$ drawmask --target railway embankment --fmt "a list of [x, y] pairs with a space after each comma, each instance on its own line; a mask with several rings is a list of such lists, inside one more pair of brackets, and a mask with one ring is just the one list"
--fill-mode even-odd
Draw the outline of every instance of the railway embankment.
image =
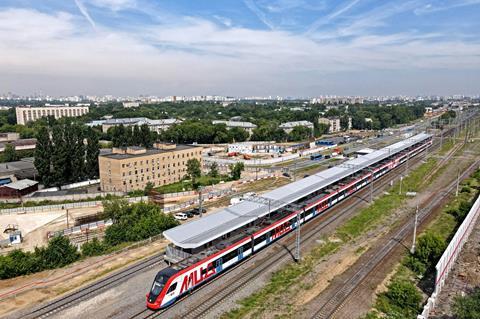
[[[411, 168], [409, 174], [403, 178], [401, 182], [399, 180], [382, 195], [377, 198], [373, 204], [360, 210], [358, 214], [343, 224], [331, 235], [320, 240], [318, 244], [304, 256], [301, 263], [295, 264], [289, 264], [275, 273], [264, 287], [239, 302], [239, 306], [233, 310], [224, 314], [223, 318], [238, 318], [248, 316], [273, 317], [277, 315], [284, 316], [298, 316], [302, 313], [301, 309], [308, 307], [308, 303], [329, 286], [332, 280], [354, 264], [373, 244], [377, 240], [398, 224], [405, 215], [411, 214], [413, 206], [411, 202], [425, 200], [430, 192], [422, 192], [428, 184], [433, 182], [443, 173], [443, 169], [436, 170], [437, 166], [444, 166], [459, 147], [452, 144], [445, 144], [440, 151], [447, 160], [438, 159], [432, 156], [425, 162]], [[406, 191], [419, 193], [415, 200], [409, 200], [405, 194]], [[435, 170], [436, 174], [428, 174]], [[402, 190], [400, 195], [400, 186]]]

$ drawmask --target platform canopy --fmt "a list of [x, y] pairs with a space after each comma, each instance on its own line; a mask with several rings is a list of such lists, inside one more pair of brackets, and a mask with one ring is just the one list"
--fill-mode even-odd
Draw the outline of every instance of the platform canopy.
[[294, 182], [288, 184], [266, 193], [257, 198], [248, 199], [229, 207], [207, 215], [200, 219], [194, 220], [163, 232], [164, 236], [177, 246], [186, 249], [199, 247], [243, 226], [275, 210], [288, 205], [310, 194], [337, 182], [342, 179], [370, 166], [388, 157], [427, 139], [432, 136], [430, 134], [422, 133], [417, 135], [357, 158], [345, 162], [339, 165]]

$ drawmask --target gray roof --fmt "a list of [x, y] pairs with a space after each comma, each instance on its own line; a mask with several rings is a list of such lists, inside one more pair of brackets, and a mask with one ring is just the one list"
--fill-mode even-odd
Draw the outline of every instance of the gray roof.
[[11, 183], [4, 186], [6, 187], [14, 189], [19, 190], [25, 189], [34, 185], [38, 184], [38, 182], [31, 180], [27, 179], [23, 179], [16, 182]]
[[313, 123], [308, 121], [296, 121], [292, 122], [289, 122], [283, 123], [278, 127], [283, 128], [293, 128], [297, 126], [313, 127]]
[[258, 126], [250, 122], [240, 121], [231, 121], [219, 120], [215, 120], [211, 122], [213, 123], [211, 124], [224, 124], [228, 127], [232, 127], [249, 128], [255, 128]]
[[[146, 152], [138, 154], [130, 154], [112, 153], [112, 152], [100, 154], [101, 157], [105, 157], [113, 159], [125, 159], [129, 158], [140, 157], [157, 154], [165, 153], [169, 153], [177, 151], [181, 151], [189, 149], [192, 149], [200, 147], [200, 146], [177, 144], [175, 148], [173, 149], [155, 149], [157, 148], [146, 149]], [[139, 149], [144, 149], [143, 147], [133, 146], [132, 146], [128, 148]]]
[[292, 183], [280, 187], [261, 196], [265, 203], [258, 200], [245, 200], [237, 204], [208, 215], [200, 219], [192, 221], [168, 230], [163, 233], [165, 237], [176, 245], [183, 248], [193, 248], [198, 247], [219, 237], [243, 226], [269, 213], [268, 204], [270, 200], [270, 210], [273, 211], [294, 202], [299, 199], [367, 167], [407, 148], [431, 136], [428, 134], [422, 133], [415, 136], [358, 158], [350, 160], [340, 165], [323, 171]]

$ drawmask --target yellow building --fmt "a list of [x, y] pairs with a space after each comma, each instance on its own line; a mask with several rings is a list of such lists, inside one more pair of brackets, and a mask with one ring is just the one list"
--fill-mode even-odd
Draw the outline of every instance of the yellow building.
[[100, 184], [103, 191], [128, 191], [144, 189], [147, 183], [150, 182], [156, 187], [177, 182], [181, 180], [187, 173], [187, 160], [194, 158], [201, 162], [202, 156], [202, 148], [194, 146], [156, 143], [152, 149], [147, 149], [140, 147], [114, 148], [110, 154], [99, 155]]

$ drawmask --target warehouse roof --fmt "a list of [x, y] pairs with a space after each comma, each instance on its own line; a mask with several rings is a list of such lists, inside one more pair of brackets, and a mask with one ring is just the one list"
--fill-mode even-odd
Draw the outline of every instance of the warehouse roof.
[[163, 233], [165, 237], [176, 245], [183, 248], [193, 248], [198, 247], [247, 224], [277, 209], [293, 203], [299, 199], [336, 182], [354, 173], [370, 166], [386, 158], [430, 137], [429, 134], [422, 133], [415, 136], [355, 159], [350, 160], [338, 166], [323, 171], [292, 183], [283, 186], [264, 194], [259, 198], [247, 199], [237, 204], [208, 215], [200, 219], [192, 221], [168, 230]]

